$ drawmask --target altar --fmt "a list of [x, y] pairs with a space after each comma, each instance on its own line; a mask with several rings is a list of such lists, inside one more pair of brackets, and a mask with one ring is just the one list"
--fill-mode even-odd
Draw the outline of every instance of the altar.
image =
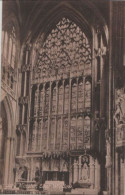
[[65, 181], [45, 181], [45, 184], [43, 186], [43, 190], [47, 192], [63, 192], [64, 182]]

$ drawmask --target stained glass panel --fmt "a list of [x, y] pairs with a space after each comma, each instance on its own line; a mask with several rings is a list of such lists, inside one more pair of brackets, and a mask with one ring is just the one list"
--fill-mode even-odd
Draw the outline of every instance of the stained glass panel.
[[67, 150], [68, 148], [68, 118], [64, 118], [63, 123], [63, 139], [62, 148], [63, 150]]
[[70, 129], [70, 148], [71, 150], [76, 149], [76, 118], [72, 118], [71, 120]]
[[77, 149], [82, 149], [83, 147], [83, 118], [82, 117], [78, 117], [77, 122]]
[[64, 94], [65, 92], [64, 97], [64, 113], [67, 113], [69, 110], [69, 85], [67, 83], [65, 86], [65, 90]]
[[61, 85], [59, 86], [58, 97], [58, 113], [62, 113], [63, 109], [63, 86]]
[[[37, 62], [36, 68], [40, 68], [42, 70], [41, 73], [41, 78], [47, 77], [50, 76], [62, 75], [64, 73], [73, 72], [77, 70], [84, 70], [85, 64], [87, 68], [91, 69], [91, 67], [89, 67], [91, 63], [91, 49], [90, 45], [86, 36], [78, 26], [72, 21], [71, 21], [67, 18], [62, 18], [48, 36], [42, 47], [39, 52], [39, 56]], [[41, 42], [39, 39], [37, 45], [41, 44]], [[37, 78], [37, 73], [36, 76]]]
[[86, 116], [84, 120], [84, 144], [87, 148], [90, 147], [90, 117], [88, 116]]
[[49, 148], [50, 150], [54, 149], [54, 139], [55, 131], [56, 125], [55, 127], [56, 123], [55, 125], [55, 119], [51, 119], [51, 126], [49, 135], [50, 137]]
[[76, 112], [77, 108], [77, 85], [78, 84], [74, 83], [73, 82], [72, 87], [71, 100], [72, 104], [71, 102], [71, 111]]
[[56, 138], [56, 148], [58, 151], [60, 147], [61, 137], [61, 119], [58, 119], [57, 121], [57, 125]]
[[44, 149], [45, 150], [47, 146], [47, 138], [48, 124], [48, 119], [44, 119], [43, 122], [42, 135], [42, 149]]

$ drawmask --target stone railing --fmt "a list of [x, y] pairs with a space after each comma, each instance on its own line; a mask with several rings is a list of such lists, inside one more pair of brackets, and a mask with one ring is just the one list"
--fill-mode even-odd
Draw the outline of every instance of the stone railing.
[[125, 124], [119, 124], [118, 126], [117, 124], [116, 131], [116, 147], [120, 147], [125, 146]]

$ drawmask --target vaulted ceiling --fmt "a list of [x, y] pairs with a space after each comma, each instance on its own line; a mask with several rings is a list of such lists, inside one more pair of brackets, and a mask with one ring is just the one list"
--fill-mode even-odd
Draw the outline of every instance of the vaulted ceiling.
[[41, 32], [49, 31], [55, 23], [57, 23], [60, 18], [65, 15], [69, 17], [77, 22], [78, 22], [80, 26], [82, 22], [84, 19], [85, 26], [89, 25], [91, 27], [92, 24], [97, 20], [102, 22], [102, 21], [108, 24], [109, 12], [109, 5], [108, 1], [102, 0], [48, 0], [12, 0], [6, 1], [7, 0], [3, 1], [3, 29], [7, 23], [12, 22], [15, 24], [19, 35], [20, 42], [22, 43], [28, 39], [30, 36], [30, 39], [34, 40]]

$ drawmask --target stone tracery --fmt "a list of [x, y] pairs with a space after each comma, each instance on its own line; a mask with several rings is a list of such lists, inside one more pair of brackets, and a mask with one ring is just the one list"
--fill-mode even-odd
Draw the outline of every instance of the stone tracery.
[[[43, 135], [42, 138], [42, 146], [45, 142], [44, 135], [49, 141], [46, 146], [48, 150], [55, 150], [57, 147], [57, 140], [56, 131], [60, 132], [60, 136], [58, 137], [60, 140], [60, 146], [61, 150], [66, 150], [70, 148], [71, 150], [78, 149], [82, 149], [86, 143], [88, 148], [90, 147], [90, 130], [91, 122], [86, 123], [87, 119], [83, 116], [79, 117], [78, 114], [79, 113], [91, 112], [91, 50], [91, 46], [86, 36], [78, 26], [72, 21], [67, 18], [62, 18], [48, 36], [42, 46], [37, 55], [37, 61], [34, 65], [33, 72], [33, 83], [40, 83], [34, 85], [35, 90], [34, 95], [34, 110], [33, 117], [40, 118], [43, 124], [43, 128], [41, 130]], [[44, 126], [45, 116], [48, 121], [47, 125], [45, 130]], [[31, 145], [35, 143], [35, 136], [33, 136]], [[59, 117], [61, 122], [59, 127], [58, 120], [55, 116]], [[34, 130], [37, 125], [37, 121], [33, 124]], [[81, 128], [85, 120], [85, 129]], [[72, 118], [74, 118], [76, 122], [72, 124]], [[47, 77], [48, 82], [43, 81]], [[41, 148], [45, 150], [45, 146]], [[61, 118], [61, 113], [63, 115]], [[70, 116], [65, 116], [68, 114]], [[39, 43], [41, 42], [39, 39]], [[46, 131], [44, 134], [44, 130]]]

